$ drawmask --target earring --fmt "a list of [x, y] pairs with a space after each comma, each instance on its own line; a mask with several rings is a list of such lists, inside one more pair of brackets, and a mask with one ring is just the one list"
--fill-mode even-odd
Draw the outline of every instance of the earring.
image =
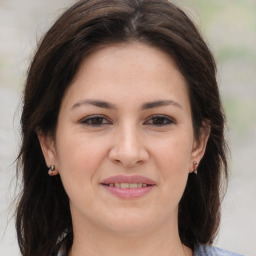
[[53, 176], [57, 174], [57, 171], [55, 171], [55, 165], [51, 165], [49, 168], [48, 174], [51, 176]]
[[194, 169], [193, 171], [197, 176], [197, 171], [198, 165], [197, 161], [194, 161], [193, 164]]

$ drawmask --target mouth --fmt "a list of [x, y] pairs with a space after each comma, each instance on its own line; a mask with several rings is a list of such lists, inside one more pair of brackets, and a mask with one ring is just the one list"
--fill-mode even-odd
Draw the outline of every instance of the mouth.
[[108, 192], [110, 192], [110, 194], [122, 199], [130, 199], [139, 198], [149, 193], [153, 188], [156, 184], [154, 181], [148, 178], [141, 176], [136, 175], [132, 176], [127, 176], [120, 175], [116, 176], [113, 176], [106, 179], [100, 183], [105, 189]]
[[105, 186], [120, 188], [123, 189], [133, 189], [145, 187], [150, 186], [154, 186], [154, 184], [138, 183], [110, 183], [108, 184], [100, 183]]

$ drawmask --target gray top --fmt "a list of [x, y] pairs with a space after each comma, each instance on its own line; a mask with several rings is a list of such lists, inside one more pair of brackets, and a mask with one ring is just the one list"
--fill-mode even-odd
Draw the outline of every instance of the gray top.
[[243, 255], [228, 251], [215, 247], [211, 246], [204, 245], [200, 245], [195, 248], [194, 256], [243, 256]]
[[[195, 247], [194, 256], [243, 256], [243, 255], [228, 251], [216, 247], [205, 245], [199, 245]], [[58, 256], [66, 256], [67, 254], [60, 251], [58, 254]]]

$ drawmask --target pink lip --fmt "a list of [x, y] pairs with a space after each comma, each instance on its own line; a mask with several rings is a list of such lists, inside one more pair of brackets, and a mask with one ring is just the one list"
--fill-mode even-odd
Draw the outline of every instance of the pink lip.
[[108, 178], [103, 180], [101, 183], [102, 184], [125, 183], [142, 183], [150, 185], [155, 185], [156, 183], [156, 182], [146, 177], [138, 175], [128, 176], [122, 175], [118, 175], [116, 176], [112, 176]]
[[[133, 199], [141, 197], [147, 194], [153, 189], [155, 184], [157, 183], [148, 178], [141, 176], [137, 175], [129, 176], [119, 175], [117, 176], [113, 176], [106, 179], [101, 182], [101, 185], [109, 192], [113, 195], [119, 198], [126, 199]], [[107, 185], [109, 184], [113, 184], [115, 183], [141, 183], [149, 185], [149, 186], [138, 188], [130, 188], [124, 189], [117, 187], [112, 187]]]

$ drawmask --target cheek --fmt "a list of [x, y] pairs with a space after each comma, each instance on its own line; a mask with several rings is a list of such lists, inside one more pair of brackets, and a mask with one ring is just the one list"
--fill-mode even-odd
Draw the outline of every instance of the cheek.
[[96, 183], [100, 166], [103, 160], [103, 149], [99, 149], [99, 147], [94, 143], [73, 133], [68, 135], [62, 136], [62, 141], [59, 141], [57, 155], [58, 164], [59, 168], [59, 172], [63, 185], [68, 196], [70, 200], [70, 204], [74, 207], [78, 209], [86, 203], [87, 207], [92, 207], [95, 201], [93, 196], [93, 192], [98, 184]]
[[161, 182], [164, 196], [163, 200], [168, 200], [174, 202], [174, 206], [178, 204], [182, 196], [187, 182], [189, 171], [189, 166], [191, 154], [192, 144], [191, 138], [187, 135], [183, 136], [175, 136], [171, 138], [167, 139], [161, 143], [155, 145], [155, 157], [157, 169], [158, 169], [161, 176]]
[[57, 151], [57, 162], [60, 174], [64, 185], [69, 184], [75, 187], [81, 185], [82, 187], [86, 183], [91, 182], [100, 165], [103, 160], [104, 156], [104, 147], [99, 147], [99, 143], [83, 136], [78, 132], [77, 134], [76, 132], [70, 133], [63, 131], [58, 138]]
[[162, 167], [162, 168], [167, 174], [172, 173], [172, 174], [184, 172], [186, 173], [188, 170], [192, 149], [192, 141], [191, 136], [187, 134], [180, 135], [176, 134], [174, 135], [170, 135], [170, 137], [158, 142], [155, 140], [154, 147], [154, 153], [158, 162]]

